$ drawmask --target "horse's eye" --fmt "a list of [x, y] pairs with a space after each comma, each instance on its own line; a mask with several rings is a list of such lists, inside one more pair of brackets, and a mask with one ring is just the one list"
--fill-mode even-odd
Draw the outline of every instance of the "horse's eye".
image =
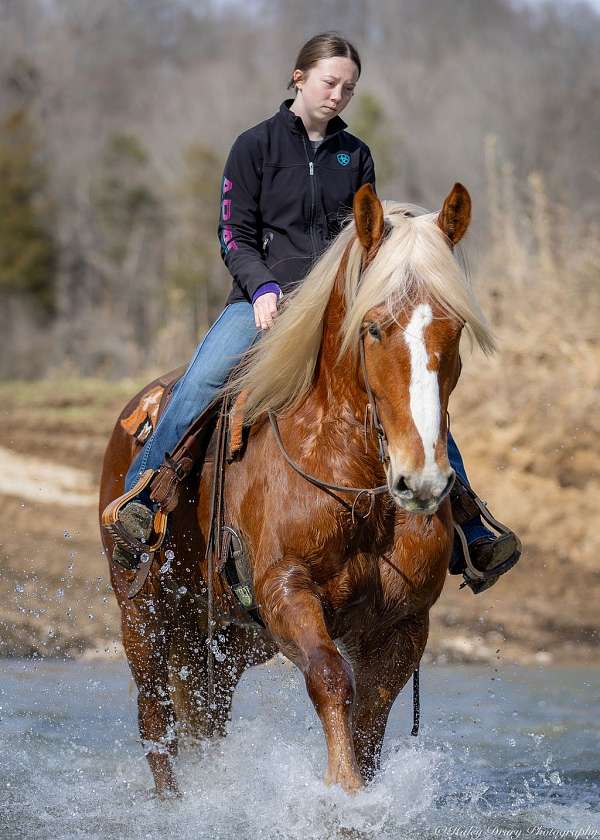
[[371, 323], [369, 326], [368, 331], [371, 336], [378, 340], [381, 340], [381, 331], [379, 325], [375, 323]]

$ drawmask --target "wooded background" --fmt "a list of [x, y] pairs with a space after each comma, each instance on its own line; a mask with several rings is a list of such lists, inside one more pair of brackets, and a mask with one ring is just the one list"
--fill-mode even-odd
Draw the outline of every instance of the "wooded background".
[[456, 179], [466, 183], [474, 198], [474, 272], [495, 328], [514, 321], [544, 337], [566, 317], [577, 321], [576, 341], [596, 342], [599, 293], [600, 125], [600, 16], [586, 4], [517, 6], [503, 0], [326, 0], [310, 3], [289, 0], [0, 0], [0, 378], [29, 378], [70, 374], [115, 378], [183, 364], [223, 302], [231, 281], [220, 259], [216, 232], [222, 166], [238, 133], [273, 114], [283, 99], [297, 50], [308, 36], [333, 28], [354, 40], [363, 58], [363, 75], [343, 119], [373, 148], [380, 196], [437, 208]]

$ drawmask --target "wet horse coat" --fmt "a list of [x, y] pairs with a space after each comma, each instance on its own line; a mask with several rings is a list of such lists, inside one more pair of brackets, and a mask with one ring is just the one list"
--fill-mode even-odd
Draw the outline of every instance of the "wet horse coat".
[[[355, 792], [377, 770], [387, 718], [395, 698], [418, 665], [427, 641], [429, 610], [442, 592], [452, 545], [452, 518], [445, 490], [452, 475], [446, 452], [446, 409], [460, 370], [458, 350], [461, 331], [465, 323], [485, 350], [493, 344], [472, 294], [457, 268], [451, 250], [468, 226], [470, 201], [465, 188], [455, 184], [440, 214], [409, 219], [400, 205], [380, 202], [368, 185], [355, 196], [353, 223], [347, 226], [255, 348], [235, 386], [247, 393], [246, 416], [253, 421], [243, 460], [230, 464], [225, 475], [225, 521], [241, 533], [248, 549], [255, 595], [266, 630], [230, 623], [219, 628], [219, 649], [227, 655], [215, 664], [215, 703], [207, 708], [206, 546], [212, 461], [206, 463], [201, 478], [189, 477], [172, 520], [170, 572], [156, 562], [144, 590], [131, 602], [125, 597], [133, 574], [111, 563], [111, 576], [123, 619], [123, 643], [137, 684], [140, 730], [159, 795], [178, 791], [172, 761], [180, 732], [202, 737], [225, 732], [233, 691], [244, 669], [280, 650], [301, 670], [324, 731], [328, 753], [326, 781]], [[280, 432], [288, 454], [309, 474], [340, 485], [371, 488], [386, 482], [390, 492], [359, 503], [356, 517], [347, 496], [313, 487], [288, 466], [263, 415], [265, 410], [277, 409]], [[100, 508], [120, 494], [133, 447], [118, 422], [105, 455]], [[373, 437], [365, 433], [366, 391], [358, 360], [357, 338], [363, 335], [366, 370], [387, 440], [389, 460], [382, 466]], [[216, 608], [221, 617], [236, 612], [230, 593], [217, 574], [212, 579]]]

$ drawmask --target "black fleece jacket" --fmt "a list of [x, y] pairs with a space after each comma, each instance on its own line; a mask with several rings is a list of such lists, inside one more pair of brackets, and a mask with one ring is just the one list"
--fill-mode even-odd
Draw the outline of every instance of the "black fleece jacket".
[[301, 118], [288, 109], [293, 100], [289, 99], [282, 103], [278, 112], [268, 119], [242, 133], [233, 144], [224, 171], [218, 232], [223, 260], [233, 278], [233, 287], [226, 302], [250, 300], [262, 284], [275, 283], [285, 292], [291, 290], [308, 272], [311, 266], [340, 230], [343, 219], [351, 212], [354, 194], [362, 184], [371, 183], [375, 189], [374, 163], [368, 145], [345, 130], [347, 125], [338, 115], [329, 121], [323, 143], [314, 151]]

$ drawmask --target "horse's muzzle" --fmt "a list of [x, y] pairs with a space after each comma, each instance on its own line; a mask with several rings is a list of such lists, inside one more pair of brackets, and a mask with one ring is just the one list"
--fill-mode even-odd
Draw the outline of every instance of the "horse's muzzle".
[[425, 499], [421, 498], [412, 490], [408, 486], [403, 478], [399, 479], [392, 488], [390, 486], [390, 493], [396, 505], [410, 513], [425, 515], [430, 515], [435, 513], [438, 509], [441, 503], [450, 492], [455, 480], [455, 473], [453, 469], [448, 478], [445, 486], [441, 494]]

